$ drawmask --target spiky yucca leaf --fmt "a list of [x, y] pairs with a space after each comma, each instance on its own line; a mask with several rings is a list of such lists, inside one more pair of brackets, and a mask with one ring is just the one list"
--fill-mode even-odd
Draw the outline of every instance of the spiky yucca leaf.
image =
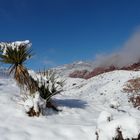
[[8, 64], [17, 65], [22, 64], [20, 65], [24, 64], [25, 61], [32, 56], [31, 51], [32, 53], [31, 49], [25, 46], [19, 46], [18, 48], [14, 48], [14, 49], [11, 47], [7, 47], [6, 53], [5, 55], [1, 54], [0, 55], [1, 60], [0, 61]]
[[[60, 80], [58, 82], [58, 78], [59, 78], [55, 72], [51, 70], [44, 70], [43, 72], [39, 72], [43, 77], [47, 77], [45, 78], [49, 81], [45, 82], [43, 80], [39, 82], [43, 83], [41, 85], [41, 87], [39, 87], [40, 96], [48, 102], [51, 98], [53, 96], [60, 93], [62, 90], [61, 88], [62, 88], [64, 83], [64, 81]], [[58, 87], [60, 86], [61, 87], [60, 90]]]
[[36, 83], [31, 77], [28, 72], [28, 71], [24, 65], [25, 61], [31, 57], [32, 56], [31, 51], [31, 49], [25, 46], [20, 46], [17, 48], [7, 47], [6, 52], [5, 54], [0, 53], [0, 61], [7, 64], [10, 64], [9, 71], [10, 74], [13, 74], [14, 78], [20, 86], [26, 86], [27, 89], [30, 90], [31, 93], [35, 92], [37, 89]]
[[36, 92], [38, 89], [38, 85], [36, 81], [34, 81], [34, 80], [29, 74], [26, 68], [22, 65], [18, 65], [17, 67], [16, 65], [14, 72], [13, 70], [14, 74], [14, 78], [17, 82], [19, 85], [24, 86], [29, 90], [31, 94]]

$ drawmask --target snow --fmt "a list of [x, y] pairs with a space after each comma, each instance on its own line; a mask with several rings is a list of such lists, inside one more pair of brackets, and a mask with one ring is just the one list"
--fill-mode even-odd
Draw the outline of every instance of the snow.
[[[19, 90], [15, 83], [11, 78], [7, 79], [1, 78], [0, 83], [0, 111], [1, 109], [0, 118], [0, 130], [1, 140], [40, 140], [44, 139], [57, 140], [96, 140], [96, 136], [95, 132], [99, 132], [99, 140], [112, 140], [111, 137], [116, 135], [116, 128], [119, 127], [125, 139], [126, 138], [137, 137], [140, 127], [140, 111], [134, 108], [133, 108], [132, 104], [128, 102], [128, 94], [122, 91], [123, 87], [128, 80], [135, 78], [140, 77], [140, 72], [126, 71], [120, 70], [99, 75], [88, 80], [78, 79], [74, 79], [66, 77], [65, 85], [64, 90], [61, 94], [54, 97], [53, 99], [59, 109], [62, 109], [62, 111], [57, 113], [50, 110], [49, 109], [46, 116], [34, 117], [29, 117], [25, 114], [24, 107], [19, 103], [21, 99]], [[28, 107], [32, 106], [32, 98], [26, 104]]]
[[[48, 84], [46, 84], [47, 83], [45, 82], [49, 80], [44, 76], [40, 74], [34, 73], [36, 72], [32, 70], [28, 70], [29, 75], [36, 81], [39, 83], [39, 87], [41, 87], [43, 83], [44, 86], [44, 82], [46, 86], [48, 86]], [[50, 84], [51, 84], [51, 83], [50, 82]]]
[[25, 111], [26, 112], [30, 111], [31, 108], [35, 108], [33, 109], [37, 112], [39, 112], [39, 108], [37, 107], [41, 107], [45, 108], [46, 103], [45, 100], [40, 97], [38, 92], [37, 92], [33, 95], [36, 97], [30, 96], [28, 96], [26, 100], [23, 102], [21, 103], [24, 105]]
[[62, 86], [56, 82], [60, 82], [65, 80], [59, 76], [58, 77], [56, 73], [54, 76], [54, 81], [51, 80], [51, 78], [52, 78], [54, 73], [52, 72], [51, 74], [51, 72], [48, 74], [44, 76], [43, 74], [36, 73], [36, 72], [32, 70], [28, 70], [29, 75], [36, 81], [39, 83], [39, 87], [41, 87], [43, 85], [44, 87], [44, 84], [47, 89], [47, 86], [49, 90], [52, 94], [52, 88], [54, 83], [54, 87], [58, 90], [56, 91], [61, 91], [62, 90]]
[[30, 111], [31, 108], [35, 106], [34, 105], [33, 99], [30, 95], [29, 97], [26, 101], [25, 99], [24, 106], [26, 112]]
[[97, 122], [98, 126], [100, 123], [108, 122], [112, 120], [113, 118], [112, 114], [106, 111], [102, 111], [99, 116]]
[[42, 80], [42, 77], [43, 79], [44, 80], [48, 80], [46, 79], [45, 78], [40, 75], [36, 73], [34, 73], [36, 72], [32, 70], [28, 70], [29, 75], [36, 81], [38, 81]]
[[99, 139], [102, 140], [112, 140], [112, 138], [116, 136], [116, 132], [119, 127], [121, 132], [122, 131], [123, 138], [125, 139], [130, 138], [128, 139], [137, 138], [138, 136], [138, 134], [140, 131], [138, 128], [138, 124], [135, 118], [128, 116], [122, 116], [124, 117], [119, 117], [119, 119], [116, 119], [109, 122], [105, 122], [101, 123], [98, 124], [98, 128], [96, 132], [99, 134]]
[[118, 109], [116, 108], [120, 107], [120, 104], [118, 100], [112, 100], [110, 103], [110, 107], [115, 108], [113, 109]]

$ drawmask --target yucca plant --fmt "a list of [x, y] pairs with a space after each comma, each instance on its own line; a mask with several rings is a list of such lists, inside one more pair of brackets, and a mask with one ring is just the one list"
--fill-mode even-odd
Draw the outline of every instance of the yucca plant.
[[19, 46], [14, 48], [13, 49], [11, 45], [11, 47], [7, 47], [5, 54], [1, 53], [0, 56], [0, 61], [6, 64], [10, 64], [9, 70], [9, 74], [12, 74], [14, 78], [20, 87], [24, 86], [31, 92], [29, 93], [33, 93], [37, 90], [36, 87], [37, 89], [36, 83], [30, 76], [27, 69], [24, 64], [27, 59], [31, 58], [32, 54], [32, 52], [30, 48], [25, 45], [21, 45]]
[[[65, 81], [65, 80], [60, 79], [62, 80], [60, 80], [58, 75], [52, 70], [47, 70], [43, 72], [42, 71], [42, 75], [45, 77], [47, 77], [45, 78], [49, 80], [47, 81], [51, 83], [51, 92], [55, 94], [60, 93], [61, 92], [61, 88], [62, 88]], [[58, 88], [61, 87], [60, 89]]]
[[[24, 88], [27, 93], [29, 90], [30, 95], [26, 93], [25, 94], [26, 97], [23, 104], [25, 107], [26, 113], [30, 116], [39, 116], [44, 108], [44, 104], [47, 107], [53, 108], [54, 110], [59, 111], [51, 101], [51, 97], [61, 92], [61, 89], [58, 88], [60, 85], [61, 87], [63, 82], [59, 81], [58, 83], [56, 75], [54, 72], [50, 71], [48, 71], [41, 74], [44, 74], [40, 77], [43, 77], [37, 81], [34, 76], [29, 72], [25, 66], [25, 62], [32, 56], [32, 52], [30, 48], [27, 44], [21, 44], [19, 45], [15, 43], [14, 44], [6, 43], [0, 43], [1, 50], [0, 57], [0, 62], [11, 65], [9, 67], [9, 74], [11, 74], [14, 78], [18, 84], [20, 88]], [[44, 79], [45, 76], [46, 79]]]
[[51, 99], [54, 95], [59, 94], [62, 90], [62, 86], [63, 88], [64, 81], [59, 79], [59, 78], [55, 72], [51, 70], [47, 70], [46, 72], [44, 69], [44, 72], [39, 72], [42, 76], [43, 77], [48, 80], [44, 82], [43, 78], [40, 82], [41, 86], [38, 89], [39, 92], [41, 97], [46, 100], [46, 107], [52, 108], [52, 109], [56, 111], [60, 111], [54, 104]]

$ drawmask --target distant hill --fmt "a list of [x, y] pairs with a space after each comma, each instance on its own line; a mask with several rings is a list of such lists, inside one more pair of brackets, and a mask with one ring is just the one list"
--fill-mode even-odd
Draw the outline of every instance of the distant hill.
[[139, 71], [140, 69], [140, 62], [132, 64], [127, 66], [119, 67], [119, 68], [112, 65], [110, 66], [98, 66], [94, 63], [90, 62], [86, 62], [80, 61], [79, 62], [75, 62], [71, 64], [67, 64], [53, 69], [58, 73], [63, 76], [68, 76], [72, 78], [79, 78], [88, 79], [97, 75], [108, 72], [116, 70], [128, 70]]

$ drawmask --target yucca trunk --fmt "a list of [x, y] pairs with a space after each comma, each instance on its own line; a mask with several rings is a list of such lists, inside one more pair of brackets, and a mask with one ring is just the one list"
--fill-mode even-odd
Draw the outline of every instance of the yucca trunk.
[[14, 71], [14, 76], [13, 74], [14, 78], [19, 86], [22, 87], [22, 86], [27, 88], [30, 92], [30, 94], [31, 94], [35, 93], [38, 89], [38, 88], [37, 84], [29, 74], [28, 71], [23, 65], [19, 64], [18, 65], [14, 65], [11, 69], [10, 73]]
[[[29, 91], [30, 95], [34, 98], [32, 99], [36, 98], [33, 96], [36, 96], [36, 93], [38, 89], [38, 85], [36, 81], [30, 76], [27, 69], [22, 65], [19, 64], [15, 66], [15, 69], [13, 66], [14, 70], [14, 76], [13, 74], [15, 81], [16, 79], [18, 86], [19, 84], [20, 89], [22, 86], [22, 88], [26, 88]], [[33, 102], [33, 106], [26, 112], [30, 117], [38, 116], [37, 117], [40, 115], [41, 111], [41, 109], [39, 105], [38, 106], [38, 102]], [[38, 108], [37, 110], [35, 109]]]

